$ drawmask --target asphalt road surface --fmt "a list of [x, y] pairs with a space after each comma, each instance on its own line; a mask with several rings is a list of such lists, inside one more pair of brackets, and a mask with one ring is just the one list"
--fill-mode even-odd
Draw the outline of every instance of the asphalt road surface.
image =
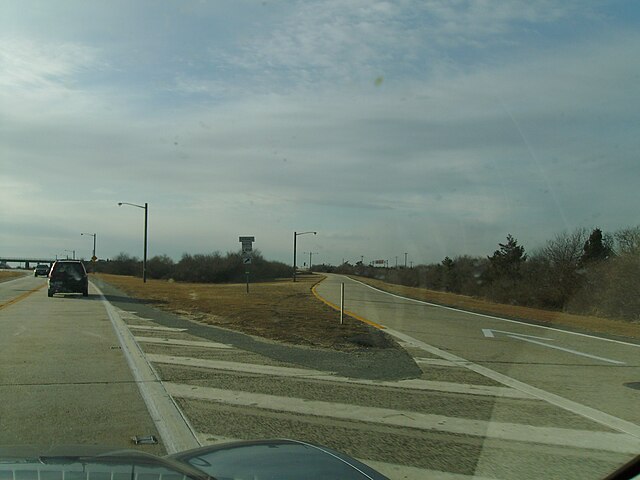
[[[89, 443], [131, 446], [131, 435], [157, 434], [161, 444], [147, 447], [170, 451], [236, 439], [289, 437], [327, 445], [359, 458], [394, 479], [539, 478], [600, 478], [640, 451], [636, 409], [639, 391], [619, 385], [637, 378], [637, 347], [581, 337], [428, 306], [390, 296], [333, 275], [320, 285], [316, 292], [335, 304], [340, 282], [345, 280], [348, 310], [386, 326], [412, 357], [418, 367], [410, 378], [378, 379], [373, 375], [337, 368], [346, 359], [337, 353], [334, 362], [315, 352], [281, 345], [203, 325], [136, 303], [108, 285], [91, 285], [89, 298], [71, 295], [46, 298], [45, 280], [30, 277], [0, 284], [0, 443]], [[522, 340], [518, 335], [566, 349], [561, 350]], [[612, 396], [630, 395], [606, 401], [606, 389], [611, 387]]]

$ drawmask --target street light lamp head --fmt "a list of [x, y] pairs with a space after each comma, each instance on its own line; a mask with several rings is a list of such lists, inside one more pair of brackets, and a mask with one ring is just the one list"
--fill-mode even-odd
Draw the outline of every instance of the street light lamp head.
[[122, 202], [118, 202], [118, 206], [122, 206], [123, 203]]

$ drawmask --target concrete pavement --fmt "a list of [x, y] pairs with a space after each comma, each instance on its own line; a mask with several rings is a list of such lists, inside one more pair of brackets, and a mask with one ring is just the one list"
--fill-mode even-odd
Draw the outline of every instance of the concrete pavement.
[[[330, 275], [315, 289], [319, 295], [333, 303], [339, 303], [341, 283], [345, 283], [345, 308], [363, 317], [425, 344], [456, 356], [464, 371], [464, 361], [470, 362], [516, 380], [624, 420], [637, 426], [640, 422], [640, 390], [626, 386], [640, 381], [640, 345], [631, 342], [617, 341], [592, 335], [565, 331], [437, 306], [387, 293], [344, 276]], [[420, 356], [420, 347], [409, 345], [415, 355]]]
[[[0, 311], [0, 445], [38, 445], [89, 444], [123, 447], [132, 447], [131, 437], [135, 435], [158, 435], [125, 359], [101, 299], [90, 286], [90, 297], [71, 295], [47, 297], [46, 278], [31, 276], [0, 284], [0, 300], [4, 306]], [[165, 449], [160, 445], [142, 447], [151, 453], [163, 453]]]

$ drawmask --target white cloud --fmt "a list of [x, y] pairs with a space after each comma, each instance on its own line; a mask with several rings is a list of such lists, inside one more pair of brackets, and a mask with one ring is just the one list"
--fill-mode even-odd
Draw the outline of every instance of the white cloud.
[[[424, 248], [422, 261], [450, 255], [488, 251], [510, 231], [539, 241], [566, 227], [561, 216], [580, 223], [592, 215], [583, 200], [590, 195], [599, 213], [611, 211], [611, 225], [622, 224], [629, 218], [631, 207], [621, 203], [635, 187], [631, 184], [638, 141], [628, 126], [637, 113], [637, 99], [631, 96], [639, 73], [637, 62], [630, 61], [640, 42], [636, 34], [623, 34], [536, 52], [525, 58], [450, 70], [443, 67], [446, 76], [401, 72], [413, 61], [442, 60], [440, 45], [468, 45], [489, 35], [488, 43], [506, 41], [517, 23], [555, 22], [574, 12], [571, 5], [556, 10], [547, 3], [468, 2], [454, 12], [448, 2], [402, 3], [356, 1], [299, 3], [274, 31], [261, 30], [221, 65], [222, 75], [174, 69], [168, 79], [121, 89], [81, 80], [107, 67], [97, 50], [77, 43], [53, 42], [45, 46], [24, 40], [2, 50], [0, 105], [3, 171], [14, 185], [3, 193], [3, 221], [14, 228], [29, 222], [63, 218], [71, 210], [80, 230], [101, 231], [102, 247], [114, 253], [139, 246], [139, 214], [114, 207], [117, 200], [152, 204], [153, 252], [178, 255], [184, 251], [236, 249], [237, 234], [257, 234], [266, 255], [288, 259], [290, 231], [306, 226], [323, 232], [314, 245], [336, 256], [361, 254], [347, 231], [358, 229], [367, 247], [383, 255], [408, 237], [416, 240], [415, 251]], [[377, 74], [386, 77], [381, 86], [372, 84]], [[419, 245], [423, 238], [435, 239], [429, 247]], [[618, 161], [619, 169], [603, 167]]]
[[[313, 2], [296, 2], [289, 5], [280, 21], [269, 29], [256, 28], [254, 33], [236, 44], [210, 47], [213, 68], [221, 72], [241, 70], [240, 82], [260, 92], [315, 89], [319, 86], [372, 84], [378, 78], [428, 77], [439, 72], [466, 70], [464, 63], [476, 64], [475, 54], [468, 52], [462, 62], [455, 58], [463, 48], [486, 51], [494, 47], [518, 46], [540, 26], [578, 17], [583, 18], [593, 15], [583, 2], [519, 1], [480, 0], [456, 2], [445, 0], [387, 2], [366, 0], [326, 0]], [[180, 80], [177, 84], [189, 90], [193, 85]], [[244, 78], [251, 78], [246, 84]]]
[[79, 74], [96, 68], [96, 51], [85, 46], [71, 43], [51, 44], [40, 43], [22, 38], [0, 38], [0, 87], [13, 93], [27, 94], [36, 90], [51, 88], [64, 88], [66, 81], [70, 85]]

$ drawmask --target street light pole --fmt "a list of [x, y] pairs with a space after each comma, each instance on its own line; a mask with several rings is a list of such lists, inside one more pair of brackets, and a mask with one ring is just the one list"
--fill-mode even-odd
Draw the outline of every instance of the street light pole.
[[145, 213], [144, 224], [144, 243], [143, 266], [143, 282], [146, 283], [147, 275], [146, 262], [147, 264], [147, 242], [148, 220], [148, 203], [145, 202], [144, 206], [130, 203], [126, 202], [119, 202], [118, 204], [119, 206], [126, 205], [133, 206], [139, 208], [144, 209]]
[[96, 233], [90, 234], [92, 233], [81, 233], [81, 236], [87, 235], [93, 237], [93, 243], [92, 260], [93, 262], [96, 257], [95, 252], [96, 254], [96, 238], [97, 234]]
[[297, 236], [307, 234], [311, 234], [311, 233], [315, 235], [318, 233], [314, 231], [301, 232], [299, 233], [294, 231], [293, 252], [293, 282], [296, 282], [296, 271], [297, 267], [296, 262]]
[[147, 264], [147, 244], [148, 210], [148, 203], [145, 202], [144, 207], [145, 212], [144, 231], [144, 242], [143, 265], [143, 283], [146, 283], [147, 275], [146, 262]]
[[404, 266], [406, 270], [407, 267], [407, 257], [408, 253], [405, 252], [404, 254], [405, 256]]

